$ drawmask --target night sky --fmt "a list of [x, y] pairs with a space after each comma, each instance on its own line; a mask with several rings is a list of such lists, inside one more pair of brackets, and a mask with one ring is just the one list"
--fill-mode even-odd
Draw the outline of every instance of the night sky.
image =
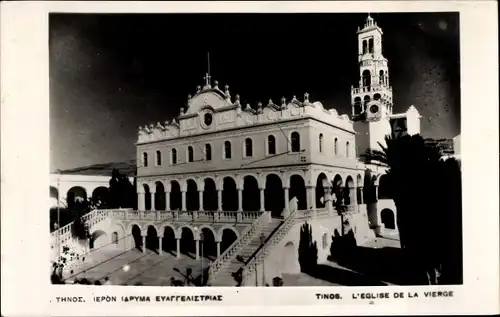
[[[71, 168], [100, 163], [135, 159], [135, 143], [138, 126], [168, 120], [179, 114], [180, 107], [185, 106], [188, 94], [194, 94], [197, 85], [203, 85], [203, 78], [207, 70], [207, 52], [210, 52], [210, 67], [212, 78], [219, 81], [220, 87], [229, 84], [232, 96], [239, 94], [243, 103], [250, 103], [254, 108], [259, 100], [265, 104], [271, 97], [276, 104], [284, 95], [289, 101], [295, 94], [301, 101], [305, 92], [309, 92], [311, 101], [321, 101], [326, 108], [336, 108], [340, 114], [351, 114], [350, 87], [358, 83], [359, 73], [357, 66], [357, 27], [364, 25], [367, 14], [81, 14], [51, 14], [49, 22], [50, 36], [50, 118], [51, 170]], [[391, 13], [385, 14], [370, 13], [383, 31], [383, 53], [389, 62], [389, 74], [394, 93], [394, 113], [405, 111], [412, 103], [422, 114], [422, 133], [424, 137], [451, 138], [460, 133], [460, 70], [458, 13]]]

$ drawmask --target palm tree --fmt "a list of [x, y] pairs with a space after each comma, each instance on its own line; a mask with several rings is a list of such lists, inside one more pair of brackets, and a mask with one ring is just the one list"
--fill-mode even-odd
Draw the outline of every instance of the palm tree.
[[443, 184], [449, 176], [449, 168], [442, 162], [440, 150], [437, 146], [428, 143], [419, 135], [407, 136], [394, 139], [388, 136], [385, 139], [385, 145], [379, 144], [381, 150], [368, 150], [361, 156], [365, 163], [382, 165], [389, 168], [386, 172], [387, 178], [388, 190], [395, 203], [397, 210], [397, 222], [400, 234], [401, 247], [410, 258], [417, 271], [426, 273], [429, 284], [435, 284], [442, 264], [442, 251], [449, 247], [444, 241], [442, 233], [450, 225], [446, 218], [458, 213], [457, 209], [450, 212], [450, 204], [446, 201], [455, 195], [447, 195], [447, 198], [443, 198]]

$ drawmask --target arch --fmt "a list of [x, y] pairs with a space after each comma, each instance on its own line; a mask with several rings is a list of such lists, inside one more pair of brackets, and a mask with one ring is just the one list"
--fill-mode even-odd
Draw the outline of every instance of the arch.
[[[371, 85], [371, 75], [370, 71], [366, 69], [362, 73], [362, 81], [363, 87], [370, 87]], [[366, 96], [365, 97], [366, 99]]]
[[222, 210], [227, 211], [238, 211], [238, 195], [236, 182], [231, 176], [225, 176], [222, 181], [223, 184], [222, 189], [223, 189], [222, 196]]
[[276, 137], [273, 135], [268, 135], [267, 140], [267, 154], [270, 155], [275, 155], [277, 151], [276, 150]]
[[346, 205], [350, 205], [354, 203], [354, 191], [353, 191], [355, 187], [353, 178], [349, 175], [350, 176], [347, 176], [345, 184], [344, 197], [344, 204]]
[[292, 132], [290, 138], [291, 148], [291, 152], [300, 152], [301, 148], [300, 135], [297, 131], [293, 131], [295, 132]]
[[134, 247], [142, 251], [142, 246], [143, 248], [142, 241], [142, 231], [139, 225], [137, 224], [132, 224], [131, 227], [131, 235], [134, 242]]
[[319, 136], [319, 152], [322, 153], [323, 151], [323, 146], [324, 138], [322, 133], [320, 133]]
[[150, 188], [148, 184], [143, 184], [144, 193], [145, 205], [145, 209], [147, 210], [151, 210], [151, 195]]
[[342, 199], [342, 195], [344, 186], [342, 177], [338, 174], [336, 174], [333, 180], [332, 185], [332, 191], [335, 197], [336, 201], [341, 201]]
[[377, 198], [376, 196], [376, 192], [375, 183], [370, 170], [367, 169], [365, 172], [363, 185], [363, 197], [364, 203], [369, 204], [376, 202]]
[[283, 257], [282, 255], [281, 264], [282, 272], [288, 274], [295, 274], [300, 273], [300, 265], [298, 261], [298, 251], [292, 241], [288, 241], [284, 246]]
[[171, 149], [170, 155], [171, 165], [176, 165], [177, 163], [177, 149], [173, 148], [174, 149]]
[[180, 234], [180, 240], [181, 238], [180, 245], [181, 253], [185, 254], [193, 258], [196, 258], [191, 254], [195, 254], [196, 250], [195, 247], [196, 247], [195, 243], [194, 230], [191, 226], [185, 225], [184, 226], [179, 228]]
[[212, 149], [211, 144], [207, 143], [206, 145], [205, 143], [204, 153], [205, 151], [205, 160], [210, 161], [212, 160]]
[[337, 156], [338, 154], [338, 138], [334, 138], [334, 155]]
[[381, 99], [381, 95], [379, 93], [375, 93], [377, 94], [374, 94], [374, 100], [376, 100], [376, 101]]
[[112, 234], [111, 243], [114, 244], [118, 244], [120, 237], [119, 239], [119, 235], [118, 232], [114, 231]]
[[163, 183], [159, 181], [155, 181], [155, 188], [156, 186], [154, 197], [155, 195], [155, 209], [158, 210], [165, 210], [166, 208], [166, 203], [165, 198], [166, 200], [165, 189]]
[[373, 38], [370, 38], [368, 41], [368, 49], [369, 53], [374, 53], [374, 42]]
[[75, 203], [77, 201], [87, 201], [87, 194], [86, 189], [80, 186], [74, 186], [69, 189], [67, 193], [67, 197], [66, 199], [68, 207], [72, 207]]
[[161, 166], [162, 164], [162, 159], [161, 152], [162, 151], [158, 150], [156, 152], [156, 166]]
[[[290, 182], [289, 199], [297, 198], [297, 210], [304, 210], [308, 209], [307, 206], [307, 198], [305, 182], [302, 176], [301, 176], [297, 174], [293, 174], [290, 178]], [[292, 211], [291, 209], [290, 212]]]
[[244, 142], [244, 157], [252, 157], [253, 155], [253, 140], [250, 138], [246, 138]]
[[363, 180], [361, 175], [359, 173], [356, 177], [356, 187], [357, 203], [360, 204], [364, 203], [362, 197], [363, 199]]
[[390, 229], [395, 230], [396, 228], [395, 221], [395, 217], [394, 212], [390, 209], [386, 208], [381, 211], [381, 221], [386, 229]]
[[53, 186], [50, 186], [49, 190], [50, 192], [50, 198], [59, 199], [59, 192], [57, 188]]
[[381, 70], [379, 72], [379, 84], [382, 85], [384, 84], [384, 72], [385, 71]]
[[356, 97], [354, 100], [354, 115], [358, 115], [362, 113], [363, 111], [362, 107], [361, 99], [360, 97]]
[[369, 95], [365, 95], [364, 98], [363, 103], [366, 111], [366, 109], [368, 104], [371, 100], [371, 97]]
[[206, 257], [214, 261], [217, 257], [216, 237], [216, 233], [214, 229], [209, 226], [200, 226], [200, 249], [202, 257]]
[[189, 211], [198, 211], [199, 209], [199, 198], [198, 187], [196, 181], [192, 179], [187, 179], [186, 182], [187, 187], [186, 196], [186, 210]]
[[181, 210], [182, 206], [182, 198], [181, 187], [178, 181], [174, 180], [173, 179], [170, 183], [170, 210], [174, 211], [177, 210]]
[[317, 178], [315, 191], [316, 207], [319, 208], [324, 208], [326, 205], [325, 193], [329, 193], [330, 188], [330, 184], [327, 177], [324, 173], [320, 173]]
[[211, 211], [216, 211], [218, 208], [218, 200], [216, 184], [215, 180], [209, 177], [208, 177], [204, 179], [203, 204], [203, 206], [204, 210]]
[[243, 200], [242, 205], [244, 211], [256, 211], [260, 210], [260, 192], [258, 182], [254, 176], [250, 175], [246, 175], [243, 179], [243, 191], [242, 196]]
[[378, 181], [378, 199], [391, 199], [392, 197], [390, 187], [390, 179], [388, 174], [383, 174], [385, 175], [381, 175]]
[[366, 54], [367, 52], [367, 42], [368, 41], [364, 40], [362, 42], [362, 54]]
[[349, 157], [350, 155], [350, 145], [349, 141], [346, 141], [346, 157]]
[[187, 159], [188, 162], [193, 162], [194, 160], [194, 148], [192, 146], [188, 146], [187, 151], [187, 155], [186, 153]]
[[159, 247], [159, 243], [158, 234], [155, 226], [153, 225], [149, 225], [148, 227], [147, 225], [146, 240], [146, 248], [156, 253]]
[[230, 141], [225, 141], [223, 150], [224, 156], [222, 156], [226, 159], [231, 159], [232, 157], [232, 146]]
[[164, 225], [161, 232], [163, 233], [162, 244], [162, 250], [169, 253], [173, 255], [177, 255], [173, 253], [177, 251], [177, 243], [176, 238], [178, 238], [177, 234], [176, 236], [176, 231], [172, 226], [168, 225]]
[[265, 208], [267, 211], [271, 211], [271, 217], [280, 217], [283, 211], [285, 206], [283, 184], [281, 178], [275, 174], [271, 173], [266, 176], [265, 195]]
[[143, 152], [142, 159], [143, 167], [148, 167], [148, 154], [145, 152]]
[[231, 227], [224, 227], [222, 228], [221, 229], [221, 241], [220, 248], [221, 254], [229, 247], [238, 239], [238, 233]]
[[106, 206], [106, 205], [108, 201], [109, 190], [108, 188], [103, 186], [98, 186], [100, 187], [95, 188], [92, 193], [92, 200], [97, 206], [102, 207]]
[[105, 231], [101, 230], [95, 230], [91, 235], [89, 241], [89, 248], [92, 249], [98, 249], [108, 245], [107, 234]]

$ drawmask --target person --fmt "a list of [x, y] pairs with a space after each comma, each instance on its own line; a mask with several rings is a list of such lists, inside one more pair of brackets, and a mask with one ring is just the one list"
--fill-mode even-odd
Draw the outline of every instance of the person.
[[186, 271], [186, 276], [185, 278], [186, 280], [184, 284], [188, 286], [192, 284], [191, 283], [193, 279], [192, 274], [192, 270], [191, 268], [187, 268]]
[[98, 280], [97, 279], [94, 283], [94, 285], [102, 285], [102, 283]]

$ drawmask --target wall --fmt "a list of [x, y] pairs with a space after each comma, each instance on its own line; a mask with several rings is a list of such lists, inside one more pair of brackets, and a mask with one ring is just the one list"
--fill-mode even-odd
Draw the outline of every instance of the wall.
[[[284, 274], [296, 274], [300, 273], [300, 267], [298, 261], [298, 252], [301, 228], [306, 221], [302, 220], [297, 222], [283, 239], [270, 249], [267, 258], [257, 266], [257, 270], [248, 275], [244, 285], [247, 286], [254, 286], [257, 281], [261, 286], [263, 279], [270, 285], [272, 285], [272, 279], [277, 276], [281, 277]], [[310, 219], [306, 222], [311, 225], [313, 240], [316, 241], [318, 252], [318, 264], [327, 262], [333, 237], [336, 229], [342, 235], [342, 217], [336, 214], [332, 216], [324, 216]], [[374, 237], [373, 231], [369, 229], [366, 208], [361, 207], [360, 212], [352, 215], [351, 223], [355, 230], [355, 235], [358, 245], [362, 244], [367, 240]], [[288, 249], [287, 244], [290, 245], [290, 242], [293, 246], [293, 253]], [[326, 233], [326, 244], [323, 246], [323, 237]], [[262, 273], [264, 270], [264, 278]]]

